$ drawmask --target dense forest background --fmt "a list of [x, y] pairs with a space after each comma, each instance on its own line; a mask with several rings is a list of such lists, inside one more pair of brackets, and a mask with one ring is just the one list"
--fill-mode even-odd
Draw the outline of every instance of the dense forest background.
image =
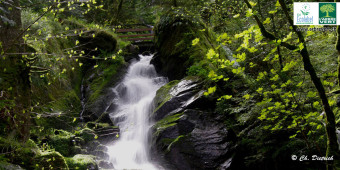
[[[144, 26], [153, 26], [155, 34], [154, 44], [156, 56], [153, 62], [160, 74], [168, 77], [171, 82], [159, 91], [155, 103], [161, 107], [167, 97], [166, 92], [183, 78], [198, 79], [201, 83], [199, 88], [204, 91], [201, 107], [212, 117], [218, 117], [217, 121], [228, 129], [228, 137], [233, 136], [231, 147], [233, 160], [230, 169], [284, 169], [294, 167], [306, 169], [339, 169], [340, 87], [340, 78], [338, 62], [340, 47], [340, 30], [333, 26], [293, 26], [293, 0], [287, 0], [208, 0], [48, 0], [0, 0], [0, 169], [96, 169], [110, 166], [103, 148], [106, 142], [119, 138], [118, 128], [110, 120], [108, 113], [100, 109], [105, 103], [106, 90], [118, 81], [131, 60], [140, 52], [134, 43], [119, 39], [116, 29]], [[291, 155], [297, 155], [298, 159], [303, 155], [327, 157], [335, 160], [293, 161]], [[329, 27], [328, 31], [299, 31], [299, 28]], [[168, 144], [169, 148], [182, 137], [178, 137]], [[111, 136], [102, 133], [103, 129], [109, 131]], [[205, 169], [217, 169], [213, 166]]]

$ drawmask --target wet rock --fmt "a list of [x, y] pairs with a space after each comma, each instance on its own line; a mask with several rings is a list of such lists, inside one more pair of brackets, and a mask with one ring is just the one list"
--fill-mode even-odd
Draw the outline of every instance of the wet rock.
[[116, 62], [118, 63], [111, 64], [107, 69], [102, 71], [99, 73], [96, 72], [91, 74], [92, 70], [85, 76], [83, 86], [84, 84], [85, 103], [84, 112], [83, 110], [82, 116], [85, 122], [94, 121], [105, 123], [113, 124], [110, 118], [109, 113], [115, 110], [116, 106], [113, 102], [116, 97], [116, 93], [113, 91], [112, 86], [121, 80], [122, 77], [126, 71], [127, 66], [125, 62], [120, 62], [122, 63]]
[[107, 160], [109, 159], [109, 157], [108, 153], [104, 152], [106, 151], [98, 150], [94, 150], [96, 151], [92, 151], [91, 154], [92, 155], [94, 155], [102, 159]]
[[114, 169], [113, 164], [111, 162], [102, 160], [100, 162], [99, 160], [99, 165], [100, 169]]
[[85, 110], [83, 117], [86, 121], [94, 121], [99, 119], [100, 122], [108, 123], [112, 123], [109, 115], [106, 111], [110, 106], [112, 103], [112, 98], [113, 100], [116, 96], [116, 95], [112, 90], [108, 89], [105, 89], [106, 93], [102, 96], [100, 96], [95, 102], [87, 104]]
[[139, 59], [139, 55], [138, 57], [139, 51], [139, 47], [136, 45], [131, 44], [127, 46], [126, 46], [124, 50], [125, 52], [124, 56], [124, 60], [127, 62], [129, 62], [134, 59]]
[[[219, 117], [210, 111], [208, 105], [213, 109], [214, 105], [209, 100], [203, 96], [203, 91], [201, 91], [201, 85], [198, 79], [189, 79], [187, 78], [175, 83], [170, 83], [172, 87], [163, 87], [166, 89], [160, 89], [157, 93], [158, 98], [155, 98], [156, 109], [152, 116], [157, 121], [153, 127], [153, 140], [155, 149], [159, 155], [160, 152], [168, 163], [173, 165], [175, 169], [217, 169], [229, 166], [227, 161], [232, 161], [232, 144], [236, 137], [232, 131], [228, 131], [223, 122]], [[163, 93], [167, 95], [159, 94]]]
[[168, 115], [181, 112], [186, 109], [199, 107], [202, 108], [211, 108], [215, 105], [213, 101], [211, 101], [203, 96], [204, 91], [201, 90], [202, 84], [197, 77], [187, 77], [179, 81], [173, 81], [162, 87], [157, 91], [157, 94], [154, 100], [155, 105], [157, 106], [153, 114], [152, 113], [152, 118], [157, 121], [163, 118]]
[[211, 113], [188, 109], [178, 115], [180, 115], [177, 119], [173, 119], [161, 127], [157, 127], [153, 134], [153, 138], [158, 150], [165, 155], [165, 158], [178, 169], [217, 169], [222, 163], [226, 161], [226, 158], [230, 159], [232, 153], [230, 149], [234, 135], [229, 133], [222, 123], [218, 123], [208, 115]]
[[99, 143], [105, 144], [109, 143], [116, 139], [116, 137], [115, 137], [119, 132], [119, 128], [116, 126], [111, 126], [111, 124], [106, 123], [102, 123], [89, 122], [86, 126], [92, 129], [98, 137], [97, 140], [101, 142]]
[[145, 51], [141, 54], [145, 56], [147, 55], [151, 55], [152, 53], [149, 51]]
[[25, 170], [22, 168], [18, 165], [11, 164], [6, 162], [0, 162], [0, 169], [3, 170]]

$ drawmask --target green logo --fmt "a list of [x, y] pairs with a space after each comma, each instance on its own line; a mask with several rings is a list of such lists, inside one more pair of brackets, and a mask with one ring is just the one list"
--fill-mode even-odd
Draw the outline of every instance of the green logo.
[[336, 3], [319, 3], [319, 24], [336, 24]]

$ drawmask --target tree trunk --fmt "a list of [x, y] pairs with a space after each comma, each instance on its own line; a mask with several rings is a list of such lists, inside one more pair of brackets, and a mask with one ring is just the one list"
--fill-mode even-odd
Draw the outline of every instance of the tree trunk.
[[119, 19], [119, 15], [123, 5], [124, 0], [120, 0], [117, 11], [116, 16], [116, 23], [117, 25], [119, 21], [118, 17]]
[[20, 55], [12, 55], [6, 56], [6, 52], [22, 53], [25, 49], [25, 45], [23, 45], [23, 40], [20, 35], [22, 31], [21, 14], [19, 0], [13, 0], [13, 4], [10, 5], [2, 3], [0, 6], [5, 9], [12, 8], [7, 15], [5, 13], [3, 17], [6, 17], [14, 23], [10, 24], [6, 23], [0, 20], [0, 41], [2, 45], [2, 52], [1, 56], [0, 69], [0, 78], [4, 80], [0, 82], [0, 89], [4, 89], [4, 91], [9, 97], [9, 99], [14, 100], [15, 106], [11, 110], [9, 116], [8, 129], [16, 132], [17, 135], [24, 141], [29, 139], [30, 112], [29, 114], [30, 102], [30, 89], [29, 73], [30, 69], [26, 65], [27, 63], [24, 58]]
[[338, 52], [338, 67], [337, 69], [338, 73], [338, 86], [340, 86], [340, 29], [338, 25], [337, 28], [337, 36], [336, 49]]
[[177, 7], [177, 0], [173, 0], [173, 6], [176, 7]]
[[[338, 160], [339, 152], [338, 154], [339, 148], [339, 146], [337, 142], [337, 138], [335, 126], [335, 117], [333, 112], [329, 104], [324, 87], [320, 79], [317, 75], [315, 70], [312, 64], [311, 63], [305, 40], [301, 32], [297, 31], [296, 27], [293, 23], [293, 21], [290, 17], [288, 13], [288, 10], [283, 0], [279, 0], [281, 6], [290, 24], [293, 28], [294, 32], [297, 34], [300, 42], [303, 43], [304, 47], [300, 52], [301, 56], [302, 56], [304, 65], [304, 69], [308, 72], [311, 78], [313, 83], [317, 90], [323, 104], [323, 106], [326, 116], [326, 124], [327, 142], [327, 146], [326, 157], [334, 156], [334, 160]], [[333, 161], [327, 163], [327, 169], [333, 169]]]

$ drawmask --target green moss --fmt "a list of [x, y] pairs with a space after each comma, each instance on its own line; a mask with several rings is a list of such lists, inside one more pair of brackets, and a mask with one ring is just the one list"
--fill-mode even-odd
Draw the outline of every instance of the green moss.
[[88, 142], [94, 140], [96, 135], [94, 131], [93, 130], [88, 128], [85, 128], [80, 131], [75, 133], [75, 135], [82, 138], [82, 140], [83, 138], [85, 142]]
[[33, 166], [34, 158], [39, 152], [38, 146], [36, 145], [34, 141], [30, 140], [29, 140], [25, 143], [23, 143], [11, 138], [4, 138], [0, 137], [0, 149], [2, 149], [2, 151], [8, 154], [3, 154], [4, 157], [0, 158], [1, 161], [4, 161], [12, 163], [20, 166], [26, 169], [31, 169]]
[[[74, 121], [74, 117], [79, 117], [79, 113], [81, 110], [81, 102], [79, 97], [75, 91], [76, 90], [63, 91], [65, 90], [61, 90], [58, 92], [53, 92], [57, 95], [55, 95], [51, 93], [49, 93], [51, 100], [55, 100], [54, 101], [44, 105], [44, 107], [39, 111], [43, 114], [40, 114], [38, 119], [34, 119], [35, 122], [38, 127], [44, 127], [44, 130], [53, 129], [61, 129], [72, 130], [72, 125], [76, 125], [79, 121]], [[62, 93], [60, 94], [56, 94], [57, 93]], [[59, 89], [54, 89], [57, 90]]]
[[157, 122], [154, 126], [154, 128], [157, 130], [154, 132], [154, 136], [158, 136], [161, 132], [168, 128], [173, 126], [177, 124], [177, 122], [176, 121], [182, 117], [183, 113], [179, 113], [177, 114], [171, 115], [164, 118]]
[[53, 151], [43, 151], [45, 152], [41, 152], [35, 159], [36, 161], [35, 168], [36, 170], [47, 169], [69, 169], [67, 164], [64, 158], [59, 152]]
[[98, 129], [110, 127], [111, 126], [107, 123], [103, 123], [97, 122], [99, 123], [95, 122], [88, 122], [86, 125], [87, 128], [94, 129]]
[[154, 111], [155, 112], [165, 103], [169, 100], [170, 100], [172, 96], [171, 96], [170, 92], [171, 88], [178, 84], [179, 82], [179, 80], [176, 80], [172, 81], [161, 87], [157, 92], [156, 97], [155, 95], [154, 101], [156, 108]]
[[[169, 74], [174, 74], [169, 78], [178, 79], [183, 77], [189, 73], [190, 75], [207, 76], [208, 72], [207, 70], [216, 70], [216, 67], [205, 57], [209, 49], [216, 49], [221, 59], [225, 59], [226, 53], [221, 49], [217, 48], [218, 44], [216, 41], [216, 37], [212, 31], [202, 22], [200, 18], [180, 8], [175, 8], [162, 16], [159, 22], [155, 28], [155, 45], [159, 52], [160, 57], [159, 61], [162, 65], [162, 70]], [[196, 38], [200, 39], [197, 45], [193, 46], [191, 41]], [[189, 68], [193, 66], [195, 68]]]
[[75, 153], [76, 148], [72, 141], [74, 138], [76, 136], [71, 133], [63, 130], [59, 130], [54, 133], [59, 133], [56, 135], [54, 135], [50, 137], [50, 141], [48, 143], [49, 146], [57, 151], [64, 156], [73, 156]]
[[78, 96], [74, 90], [71, 90], [67, 92], [66, 91], [63, 97], [58, 99], [58, 100], [52, 103], [51, 108], [55, 109], [53, 110], [66, 111], [72, 109], [73, 111], [78, 112], [81, 110], [80, 98]]
[[184, 137], [184, 135], [181, 135], [179, 136], [171, 141], [172, 142], [168, 145], [167, 150], [167, 152], [170, 152], [172, 146], [176, 144], [178, 142], [179, 142], [180, 139]]
[[98, 169], [98, 165], [97, 165], [95, 160], [95, 156], [89, 155], [78, 154], [71, 158], [66, 158], [67, 163], [70, 169], [79, 169], [83, 170], [90, 169]]
[[125, 62], [123, 58], [124, 57], [118, 56], [116, 59], [111, 62], [109, 62], [99, 63], [99, 67], [97, 69], [101, 74], [94, 79], [90, 84], [90, 87], [92, 92], [90, 96], [88, 101], [89, 103], [93, 103], [103, 92], [104, 88], [107, 87], [112, 80], [113, 79], [115, 79], [115, 75], [117, 75], [118, 71], [124, 66]]

